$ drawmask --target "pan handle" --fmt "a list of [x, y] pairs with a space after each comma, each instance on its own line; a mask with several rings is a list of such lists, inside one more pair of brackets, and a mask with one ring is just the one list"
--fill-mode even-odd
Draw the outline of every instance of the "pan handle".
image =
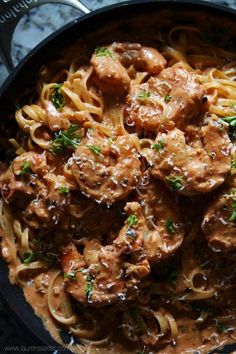
[[11, 52], [11, 45], [13, 34], [17, 24], [22, 16], [26, 14], [29, 10], [42, 4], [51, 3], [59, 3], [72, 6], [77, 9], [85, 15], [91, 11], [78, 0], [0, 0], [0, 56], [4, 64], [10, 73], [14, 68]]

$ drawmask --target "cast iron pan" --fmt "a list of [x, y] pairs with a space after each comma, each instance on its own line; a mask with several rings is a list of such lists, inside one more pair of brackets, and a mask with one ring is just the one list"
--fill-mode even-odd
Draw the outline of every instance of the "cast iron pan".
[[[9, 118], [15, 110], [15, 104], [22, 92], [36, 82], [37, 75], [41, 66], [57, 55], [63, 47], [76, 40], [90, 33], [95, 33], [97, 29], [104, 27], [107, 23], [111, 23], [117, 20], [144, 13], [153, 13], [165, 8], [184, 11], [188, 10], [195, 11], [201, 10], [211, 14], [213, 14], [236, 21], [236, 11], [219, 5], [191, 0], [176, 1], [170, 0], [159, 1], [151, 0], [136, 0], [113, 5], [93, 12], [80, 17], [56, 32], [47, 38], [25, 57], [22, 61], [10, 74], [8, 78], [0, 89], [0, 134], [5, 134], [6, 129], [13, 124]], [[37, 345], [45, 346], [41, 351], [46, 352], [46, 347], [49, 352], [57, 350], [58, 353], [70, 353], [67, 350], [60, 348], [58, 344], [53, 340], [42, 324], [41, 320], [35, 315], [32, 309], [25, 300], [21, 288], [17, 286], [12, 286], [8, 279], [8, 269], [6, 264], [0, 259], [0, 294], [2, 298], [16, 317], [26, 328]], [[19, 19], [20, 15], [16, 10], [19, 6], [15, 8], [14, 12], [15, 16], [10, 16], [10, 20], [3, 23], [2, 10], [12, 13], [10, 5], [20, 3], [23, 10], [21, 12], [26, 13], [28, 9], [40, 3], [53, 2], [59, 2], [68, 4], [78, 8], [86, 14], [90, 11], [76, 0], [11, 0], [11, 2], [5, 2], [3, 10], [0, 6], [0, 54], [9, 70], [13, 67], [10, 52], [11, 37], [15, 26]], [[236, 350], [236, 344], [225, 346], [222, 353], [231, 353]], [[0, 159], [4, 158], [6, 152], [0, 147]], [[68, 344], [71, 338], [62, 333], [63, 337]], [[10, 43], [5, 43], [7, 39]], [[214, 353], [218, 352], [214, 349]]]

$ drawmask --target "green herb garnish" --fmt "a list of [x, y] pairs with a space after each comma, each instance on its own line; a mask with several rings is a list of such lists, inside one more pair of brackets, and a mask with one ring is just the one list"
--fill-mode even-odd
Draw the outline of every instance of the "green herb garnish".
[[87, 149], [88, 147], [90, 151], [97, 155], [99, 155], [101, 152], [101, 147], [100, 147], [96, 145], [86, 145]]
[[216, 328], [219, 333], [221, 333], [227, 330], [227, 327], [223, 324], [222, 323], [220, 320], [216, 319], [215, 322]]
[[169, 183], [171, 188], [173, 191], [177, 191], [181, 189], [184, 186], [182, 185], [183, 177], [181, 176], [172, 176], [174, 177], [169, 176], [171, 177], [166, 177], [166, 179]]
[[232, 204], [232, 208], [233, 210], [231, 216], [229, 217], [229, 221], [234, 222], [236, 222], [236, 200], [233, 200]]
[[51, 140], [51, 146], [50, 151], [55, 154], [57, 154], [61, 153], [67, 148], [71, 148], [76, 149], [81, 139], [79, 135], [77, 134], [76, 133], [80, 126], [76, 125], [72, 125], [65, 131], [61, 130], [56, 133], [53, 140]]
[[64, 273], [64, 279], [67, 279], [76, 280], [76, 273], [78, 272], [70, 271], [72, 272]]
[[32, 242], [34, 245], [39, 244], [41, 241], [41, 239], [37, 238], [35, 239], [33, 239]]
[[87, 284], [86, 291], [87, 296], [88, 300], [89, 301], [90, 301], [92, 296], [93, 290], [93, 282], [94, 284], [93, 276], [90, 274], [89, 273], [86, 277]]
[[150, 92], [145, 90], [141, 90], [137, 97], [138, 99], [143, 100], [148, 100], [146, 99], [150, 98], [151, 94]]
[[225, 122], [226, 122], [231, 126], [235, 127], [236, 125], [236, 116], [226, 116], [228, 117], [220, 118]]
[[112, 58], [113, 58], [113, 54], [112, 53], [108, 48], [104, 47], [99, 47], [95, 49], [95, 55], [98, 57], [108, 56]]
[[229, 194], [225, 194], [226, 197], [229, 197], [232, 201], [232, 213], [228, 220], [232, 222], [236, 222], [236, 189], [234, 188], [232, 188], [232, 192]]
[[232, 159], [231, 162], [231, 169], [236, 169], [236, 160], [234, 159]]
[[156, 150], [159, 154], [160, 152], [164, 147], [164, 141], [160, 139], [161, 140], [156, 141], [158, 142], [152, 145], [152, 149]]
[[127, 222], [129, 226], [129, 228], [131, 228], [135, 225], [137, 224], [138, 220], [137, 216], [133, 214], [132, 214], [128, 217]]
[[226, 116], [228, 117], [221, 118], [219, 119], [220, 123], [221, 121], [226, 122], [229, 126], [230, 128], [229, 135], [231, 139], [235, 139], [236, 137], [236, 116]]
[[36, 253], [32, 252], [28, 252], [24, 254], [22, 260], [23, 263], [28, 264], [32, 262], [36, 261]]
[[65, 187], [60, 187], [58, 190], [60, 194], [65, 195], [69, 194], [70, 191], [69, 188]]
[[53, 89], [53, 92], [50, 97], [51, 100], [56, 109], [60, 109], [65, 106], [65, 101], [64, 97], [61, 92], [61, 88], [63, 84], [56, 84]]
[[170, 95], [166, 94], [165, 93], [164, 100], [167, 104], [171, 99], [172, 97]]
[[22, 170], [21, 170], [20, 174], [23, 175], [31, 173], [30, 163], [28, 161], [24, 161], [23, 164]]
[[166, 230], [167, 230], [169, 234], [174, 235], [176, 231], [172, 218], [169, 217], [166, 222]]

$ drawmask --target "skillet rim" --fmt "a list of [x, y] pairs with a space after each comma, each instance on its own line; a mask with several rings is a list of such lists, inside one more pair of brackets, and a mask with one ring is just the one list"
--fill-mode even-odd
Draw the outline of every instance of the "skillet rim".
[[224, 5], [214, 3], [202, 0], [134, 0], [126, 1], [128, 0], [118, 3], [107, 6], [94, 10], [75, 19], [58, 29], [40, 42], [19, 62], [0, 87], [0, 98], [6, 91], [17, 75], [21, 70], [25, 66], [34, 59], [34, 56], [40, 51], [49, 43], [73, 27], [91, 18], [95, 18], [95, 17], [110, 11], [115, 12], [114, 9], [121, 9], [125, 7], [131, 7], [141, 5], [155, 4], [157, 3], [160, 7], [165, 5], [174, 6], [178, 4], [181, 6], [185, 5], [190, 6], [194, 5], [200, 8], [204, 8], [209, 11], [211, 9], [217, 12], [222, 12], [229, 16], [236, 17], [236, 9], [233, 9]]
[[[212, 9], [214, 14], [221, 14], [227, 17], [236, 19], [236, 10], [220, 4], [199, 0], [132, 0], [110, 5], [96, 10], [88, 14], [79, 17], [60, 28], [40, 42], [40, 43], [26, 55], [9, 75], [0, 88], [0, 107], [2, 102], [16, 80], [17, 83], [17, 77], [26, 67], [31, 65], [37, 55], [45, 49], [48, 45], [67, 33], [74, 28], [78, 27], [82, 27], [82, 24], [87, 22], [91, 19], [100, 19], [101, 15], [108, 17], [109, 12], [114, 17], [116, 8], [123, 12], [126, 7], [130, 12], [132, 7], [138, 9], [139, 6], [152, 5], [158, 8], [183, 6], [186, 5], [189, 10], [202, 10], [210, 13]], [[60, 346], [51, 336], [44, 326], [41, 319], [34, 312], [32, 308], [27, 302], [20, 286], [11, 284], [8, 278], [8, 266], [4, 260], [0, 258], [0, 297], [9, 308], [14, 317], [18, 320], [18, 324], [22, 324], [29, 336], [39, 344], [49, 347], [55, 346], [56, 347]], [[236, 349], [236, 342], [230, 345], [223, 346], [223, 350], [220, 349], [214, 350], [214, 352], [229, 353]], [[14, 300], [19, 301], [22, 306], [21, 311], [14, 306]], [[64, 348], [61, 353], [72, 353]], [[34, 325], [28, 321], [29, 317], [34, 323]], [[78, 32], [78, 37], [85, 35]], [[93, 30], [85, 30], [85, 33], [91, 32]], [[58, 354], [61, 351], [57, 349]], [[20, 314], [24, 314], [23, 318]], [[38, 331], [36, 334], [36, 328]], [[0, 112], [1, 115], [1, 107]]]

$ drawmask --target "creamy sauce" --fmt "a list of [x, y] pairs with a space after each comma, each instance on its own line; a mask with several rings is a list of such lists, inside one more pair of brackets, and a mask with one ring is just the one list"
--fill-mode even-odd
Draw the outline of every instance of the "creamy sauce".
[[[21, 284], [25, 297], [54, 339], [74, 353], [101, 354], [137, 354], [206, 353], [219, 347], [236, 341], [236, 239], [235, 120], [235, 48], [224, 47], [234, 40], [235, 29], [229, 21], [223, 39], [216, 40], [218, 26], [223, 34], [222, 19], [211, 19], [204, 14], [164, 11], [159, 15], [151, 14], [135, 19], [129, 18], [119, 23], [113, 22], [65, 50], [63, 59], [49, 65], [41, 71], [40, 81], [44, 83], [43, 92], [36, 104], [23, 106], [16, 113], [16, 120], [20, 128], [13, 145], [17, 146], [17, 156], [8, 166], [5, 162], [0, 167], [2, 256], [9, 264], [11, 282]], [[68, 332], [69, 344], [63, 343], [61, 332]], [[102, 37], [104, 47], [96, 48]], [[191, 23], [186, 23], [187, 15]]]

